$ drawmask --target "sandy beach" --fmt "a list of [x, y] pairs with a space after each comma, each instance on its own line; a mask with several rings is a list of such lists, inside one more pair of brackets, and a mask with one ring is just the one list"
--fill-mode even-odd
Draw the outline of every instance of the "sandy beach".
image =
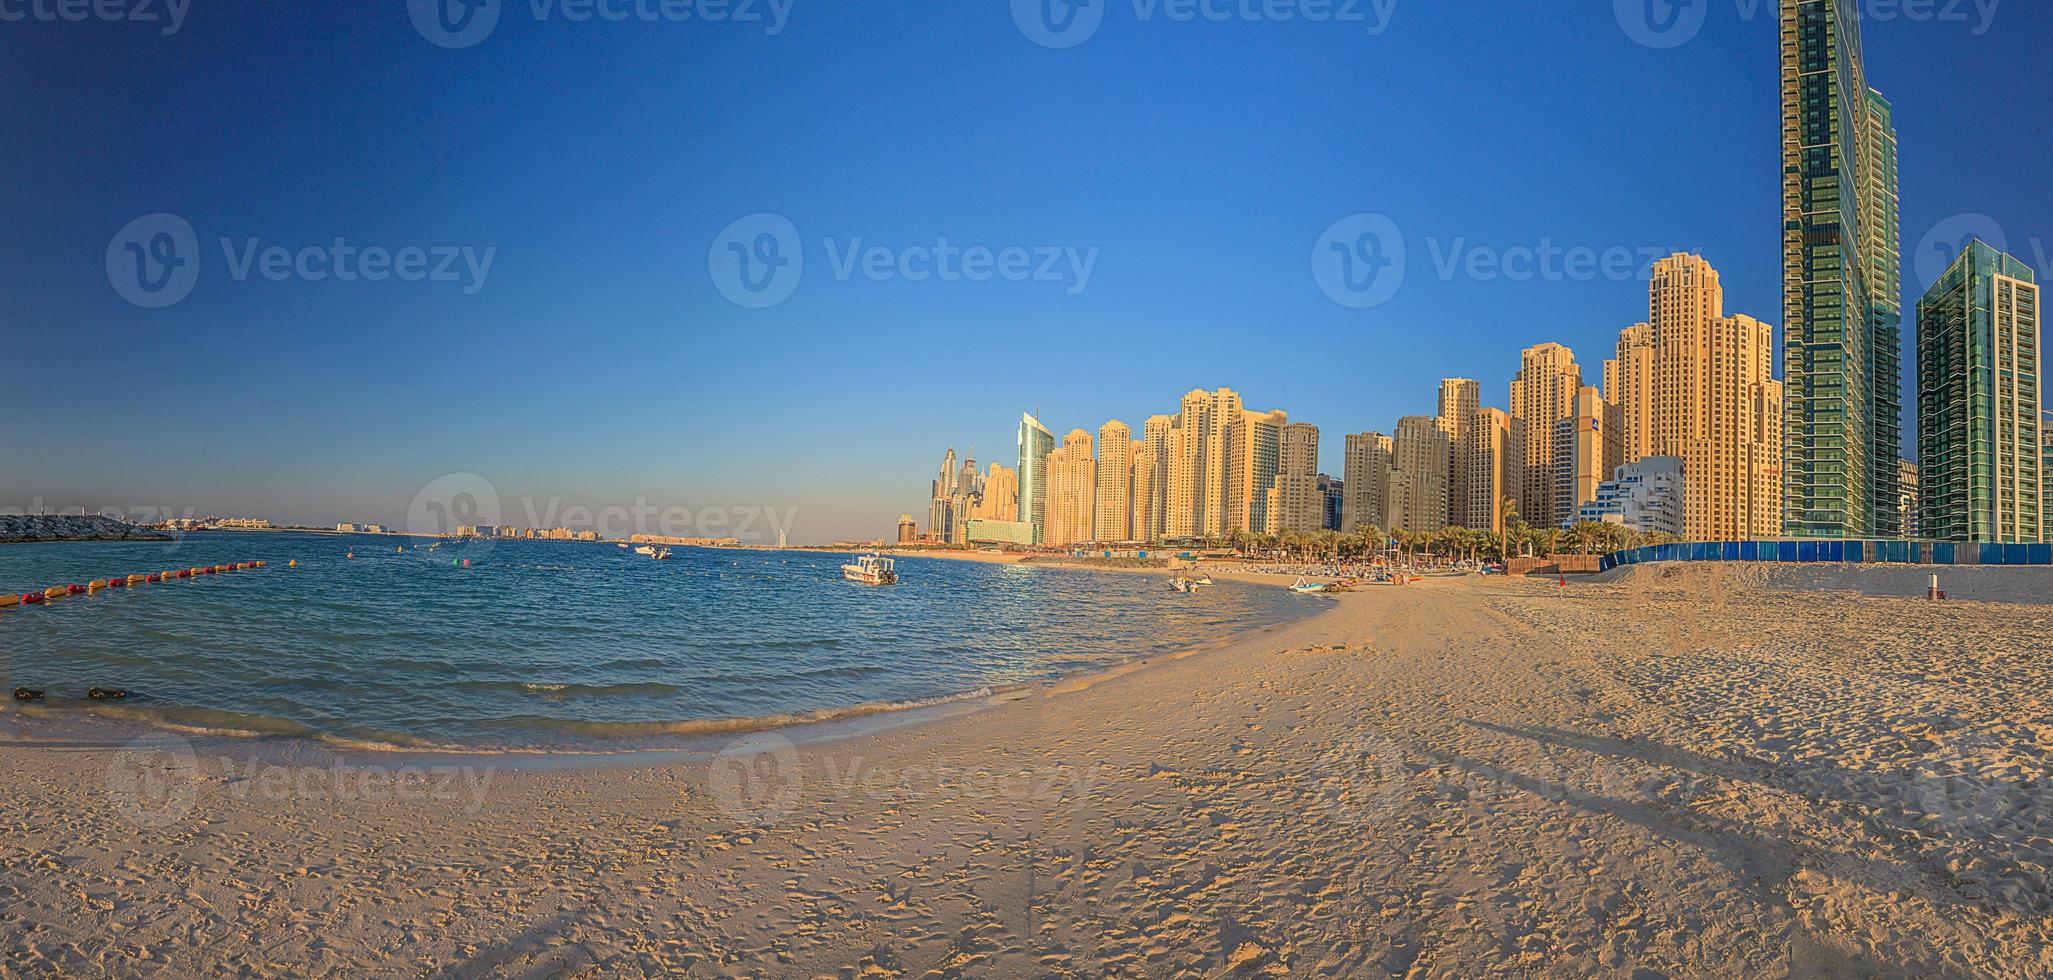
[[1136, 669], [1055, 685], [974, 711], [833, 740], [744, 735], [714, 762], [629, 759], [605, 766], [523, 768], [520, 759], [417, 760], [364, 771], [309, 757], [258, 764], [219, 743], [157, 735], [127, 748], [39, 741], [18, 715], [0, 714], [0, 926], [7, 972], [77, 975], [956, 976], [2053, 976], [2053, 823], [2046, 808], [2053, 743], [2053, 578], [2036, 570], [1949, 571], [1950, 602], [1927, 603], [1917, 570], [1641, 566], [1586, 583], [1445, 577], [1338, 597], [1329, 613]]

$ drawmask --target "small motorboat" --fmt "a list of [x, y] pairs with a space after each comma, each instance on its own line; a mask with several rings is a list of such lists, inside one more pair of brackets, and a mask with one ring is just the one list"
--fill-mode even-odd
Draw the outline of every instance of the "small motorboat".
[[672, 555], [671, 550], [666, 547], [658, 550], [651, 555], [652, 559], [660, 561], [671, 559]]
[[634, 549], [635, 554], [647, 557], [654, 557], [657, 553], [657, 549], [649, 545], [642, 545]]
[[1323, 594], [1331, 590], [1331, 586], [1319, 583], [1315, 583], [1303, 577], [1299, 577], [1289, 589], [1300, 594]]
[[842, 569], [845, 579], [863, 584], [880, 586], [897, 584], [898, 580], [895, 570], [895, 560], [874, 554], [868, 554], [858, 557], [855, 563], [842, 565]]
[[1189, 593], [1195, 590], [1195, 585], [1190, 579], [1179, 576], [1171, 579], [1170, 586], [1173, 591], [1180, 593]]

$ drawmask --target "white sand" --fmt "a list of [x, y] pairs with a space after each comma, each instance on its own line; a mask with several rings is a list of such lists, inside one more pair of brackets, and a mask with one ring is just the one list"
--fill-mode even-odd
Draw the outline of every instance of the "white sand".
[[[934, 722], [794, 748], [772, 735], [742, 741], [771, 751], [707, 765], [672, 763], [531, 772], [430, 772], [400, 800], [393, 785], [228, 769], [220, 756], [23, 744], [20, 716], [0, 719], [0, 940], [8, 973], [227, 975], [231, 973], [790, 976], [1113, 975], [1472, 976], [2053, 975], [2053, 820], [2046, 805], [2053, 736], [2052, 606], [1862, 597], [1923, 591], [1881, 574], [1647, 566], [1586, 584], [1445, 578], [1342, 597], [1328, 615], [1187, 657]], [[1948, 589], [2045, 600], [2049, 578], [1994, 572]]]

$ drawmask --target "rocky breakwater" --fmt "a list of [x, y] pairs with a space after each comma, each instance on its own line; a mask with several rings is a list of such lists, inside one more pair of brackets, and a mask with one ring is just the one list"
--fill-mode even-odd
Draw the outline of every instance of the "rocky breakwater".
[[174, 541], [172, 534], [97, 515], [17, 516], [0, 515], [0, 543], [84, 541]]

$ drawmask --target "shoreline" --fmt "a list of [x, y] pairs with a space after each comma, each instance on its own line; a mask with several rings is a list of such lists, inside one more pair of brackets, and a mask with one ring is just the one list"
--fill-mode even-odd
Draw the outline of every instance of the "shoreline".
[[[648, 734], [580, 736], [586, 744], [557, 747], [485, 747], [427, 742], [411, 744], [382, 737], [313, 730], [289, 719], [181, 705], [68, 704], [61, 707], [0, 702], [0, 727], [11, 719], [34, 719], [39, 731], [14, 732], [16, 746], [55, 745], [112, 751], [155, 737], [169, 738], [205, 756], [243, 761], [319, 757], [327, 764], [393, 770], [426, 763], [488, 762], [506, 769], [574, 769], [654, 762], [703, 763], [716, 759], [723, 746], [755, 736], [773, 736], [798, 744], [842, 742], [897, 728], [922, 725], [997, 708], [1039, 693], [1065, 693], [1087, 689], [1106, 679], [1182, 659], [1331, 613], [1328, 607], [1276, 623], [1252, 624], [1237, 632], [1185, 649], [1060, 673], [1042, 680], [983, 687], [901, 702], [869, 702], [781, 715], [692, 719], [617, 724], [624, 729], [647, 724]], [[1288, 587], [1289, 577], [1216, 570], [1218, 576], [1254, 587]], [[1030, 564], [1066, 572], [1165, 574], [1173, 569], [1105, 568], [1050, 562]], [[608, 749], [605, 743], [638, 742]]]
[[[822, 741], [743, 735], [709, 759], [635, 758], [595, 767], [434, 765], [372, 776], [307, 760], [271, 769], [154, 747], [112, 753], [0, 743], [0, 815], [25, 863], [11, 903], [28, 972], [127, 972], [141, 957], [173, 972], [794, 975], [1517, 975], [2042, 974], [2053, 972], [2053, 904], [2043, 885], [2053, 859], [2034, 794], [2053, 783], [2053, 666], [2017, 651], [2042, 648], [2048, 606], [1914, 599], [1887, 570], [1640, 568], [1587, 583], [1450, 577], [1341, 595], [1319, 614], [1070, 687], [1060, 684], [957, 716]], [[2053, 577], [2004, 573], [1962, 588], [2043, 598]]]

